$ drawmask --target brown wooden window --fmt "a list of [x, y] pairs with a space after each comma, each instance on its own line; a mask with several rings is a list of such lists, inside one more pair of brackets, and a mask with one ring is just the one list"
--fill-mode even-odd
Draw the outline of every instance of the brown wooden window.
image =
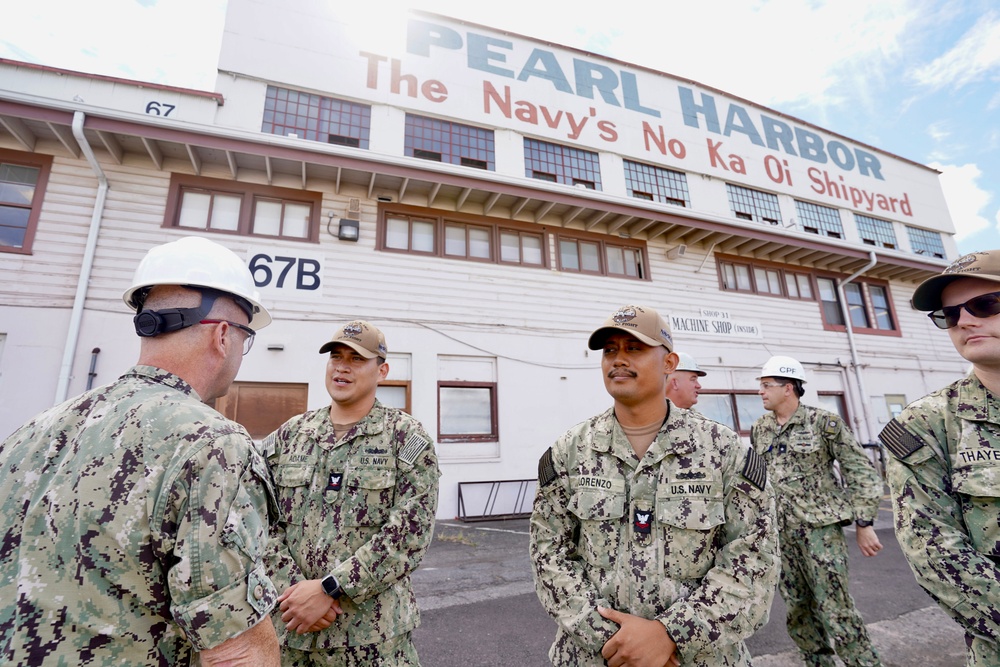
[[322, 193], [304, 191], [240, 182], [172, 174], [164, 226], [186, 229], [250, 236], [290, 239], [317, 242]]
[[556, 238], [559, 262], [559, 270], [563, 271], [639, 279], [647, 279], [648, 275], [645, 250], [645, 246], [612, 242], [600, 237], [581, 237], [558, 234]]
[[438, 441], [443, 442], [452, 442], [495, 441], [499, 440], [497, 410], [497, 384], [492, 382], [448, 381], [438, 381], [439, 418], [438, 423]]
[[290, 418], [306, 411], [308, 398], [308, 383], [233, 382], [227, 393], [210, 404], [226, 417], [243, 425], [253, 439], [262, 439], [275, 430]]
[[[844, 285], [844, 294], [853, 332], [893, 335], [901, 335], [896, 325], [896, 320], [888, 285], [877, 281], [855, 280]], [[845, 322], [839, 294], [837, 288], [837, 278], [830, 276], [816, 276], [816, 284], [825, 328], [831, 330], [846, 330]]]
[[411, 382], [407, 380], [383, 380], [378, 383], [376, 391], [376, 395], [379, 401], [385, 406], [397, 408], [411, 415]]
[[39, 219], [53, 157], [0, 149], [0, 252], [23, 254], [31, 254], [33, 242]]
[[732, 291], [773, 296], [797, 300], [814, 300], [812, 278], [810, 274], [776, 264], [725, 258], [719, 256], [717, 262], [721, 288], [725, 291]]
[[[694, 409], [710, 419], [725, 424], [742, 435], [749, 436], [753, 423], [766, 413], [759, 393], [755, 390], [730, 391], [704, 390], [699, 394], [698, 402]], [[836, 413], [846, 420], [848, 416], [842, 393], [834, 392], [813, 393], [813, 399], [806, 402]]]

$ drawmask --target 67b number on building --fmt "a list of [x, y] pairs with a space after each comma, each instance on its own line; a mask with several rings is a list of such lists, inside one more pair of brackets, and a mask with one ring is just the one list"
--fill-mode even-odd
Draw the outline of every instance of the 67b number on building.
[[311, 258], [276, 255], [272, 256], [266, 253], [259, 252], [251, 256], [249, 267], [257, 287], [276, 289], [287, 294], [290, 289], [297, 293], [309, 293], [316, 292], [321, 287], [321, 272], [322, 266], [319, 260]]

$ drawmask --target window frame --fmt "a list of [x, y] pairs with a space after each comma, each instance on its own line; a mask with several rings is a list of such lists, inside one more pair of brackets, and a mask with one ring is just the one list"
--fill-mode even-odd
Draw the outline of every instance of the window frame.
[[[865, 245], [890, 249], [899, 249], [899, 243], [892, 221], [890, 221], [859, 213], [854, 212], [855, 225], [861, 242]], [[863, 223], [871, 227], [870, 231], [865, 231]], [[891, 244], [885, 239], [891, 237]]]
[[932, 231], [917, 227], [906, 225], [907, 234], [911, 249], [916, 254], [927, 257], [933, 257], [941, 259], [945, 259], [945, 251], [942, 238], [940, 232]]
[[[494, 130], [487, 128], [406, 112], [404, 133], [404, 152], [407, 156], [488, 171], [495, 171], [496, 152]], [[437, 139], [427, 139], [422, 133], [428, 133], [441, 138]], [[443, 149], [435, 151], [430, 147]], [[426, 157], [417, 153], [427, 153]]]
[[525, 176], [529, 178], [573, 186], [579, 184], [589, 189], [602, 191], [599, 153], [593, 151], [548, 141], [524, 137], [523, 142]]
[[[799, 219], [799, 226], [804, 232], [814, 234], [821, 237], [845, 239], [843, 222], [840, 216], [840, 209], [802, 200], [795, 199], [794, 202]], [[832, 219], [824, 219], [824, 215], [828, 216]], [[807, 226], [807, 222], [812, 223]]]
[[[548, 247], [548, 233], [545, 228], [511, 220], [440, 211], [407, 205], [379, 205], [376, 235], [376, 250], [386, 252], [465, 261], [540, 269], [550, 269]], [[465, 255], [445, 254], [445, 230], [449, 224], [465, 227], [467, 240], [469, 228], [484, 228], [490, 231], [490, 258], [468, 256], [468, 242]], [[388, 246], [387, 232], [390, 218], [406, 218], [408, 223], [408, 249]], [[432, 250], [413, 250], [413, 222], [430, 223], [433, 229]], [[503, 260], [501, 243], [504, 233], [519, 235], [519, 261]], [[526, 235], [540, 238], [541, 250], [541, 263], [524, 262], [523, 239]]]
[[[265, 239], [274, 239], [319, 244], [322, 193], [317, 192], [183, 174], [172, 173], [162, 226], [174, 230]], [[218, 229], [207, 226], [203, 228], [178, 225], [184, 192], [204, 191], [213, 194], [241, 197], [241, 202], [237, 230]], [[260, 199], [281, 201], [283, 210], [288, 203], [307, 205], [310, 209], [307, 237], [263, 234], [252, 231], [257, 204]]]
[[[727, 199], [732, 215], [739, 219], [777, 226], [781, 226], [783, 222], [781, 215], [780, 200], [776, 194], [728, 182], [726, 186]], [[738, 203], [749, 203], [751, 210], [737, 210], [737, 198], [744, 200]], [[766, 217], [761, 213], [774, 213], [777, 218]]]
[[404, 412], [412, 415], [412, 384], [410, 380], [379, 380], [377, 387], [400, 387], [404, 388], [405, 401], [405, 407], [401, 408]]
[[0, 244], [0, 253], [32, 255], [34, 242], [39, 224], [41, 212], [44, 202], [54, 157], [48, 155], [29, 153], [0, 148], [0, 163], [4, 163], [38, 169], [38, 174], [35, 184], [30, 207], [17, 206], [17, 208], [24, 208], [29, 210], [24, 236], [20, 247], [11, 246]]
[[[623, 159], [623, 167], [628, 195], [634, 198], [687, 208], [690, 208], [690, 194], [687, 182], [687, 173], [633, 160]], [[681, 197], [673, 196], [680, 193]]]
[[[554, 244], [557, 270], [561, 272], [634, 280], [651, 281], [649, 266], [648, 247], [645, 242], [641, 240], [620, 238], [614, 239], [597, 234], [561, 229], [550, 233]], [[579, 251], [580, 243], [594, 244], [598, 246], [599, 250], [597, 255], [599, 268], [597, 271], [567, 268], [563, 264], [561, 245], [564, 240], [575, 242], [578, 248], [577, 255], [578, 259], [583, 259]], [[644, 275], [631, 276], [626, 273], [611, 273], [608, 267], [607, 248], [613, 248], [637, 252], [641, 260], [639, 264], [639, 273]]]
[[[745, 425], [740, 422], [738, 405], [736, 396], [759, 396], [759, 391], [754, 390], [712, 389], [705, 389], [700, 391], [699, 395], [725, 396], [729, 398], [730, 415], [733, 419], [734, 429], [740, 436], [749, 437], [753, 423]], [[840, 405], [840, 414], [845, 423], [850, 423], [850, 417], [845, 392], [824, 390], [815, 392], [817, 396], [835, 397]], [[698, 410], [697, 403], [692, 409]], [[813, 405], [807, 401], [806, 405]], [[764, 410], [763, 414], [769, 412]]]
[[[891, 294], [891, 288], [887, 281], [867, 278], [863, 279], [857, 278], [850, 284], [857, 284], [864, 303], [864, 310], [869, 326], [865, 327], [855, 326], [852, 321], [852, 332], [874, 335], [901, 337], [902, 332]], [[834, 292], [837, 297], [837, 307], [842, 319], [843, 310], [840, 304], [840, 292], [836, 289], [837, 281], [843, 277], [833, 273], [819, 271], [815, 273], [816, 288], [815, 292], [819, 306], [823, 328], [829, 331], [846, 332], [846, 324], [832, 323], [828, 321], [819, 289], [821, 280], [829, 280], [833, 282]], [[878, 321], [869, 286], [878, 287], [883, 291], [887, 306], [888, 315], [892, 322], [893, 329], [883, 329], [878, 327]]]
[[[438, 380], [437, 385], [437, 442], [442, 443], [499, 443], [498, 392], [498, 382], [491, 381]], [[452, 433], [445, 435], [442, 431], [442, 403], [441, 388], [462, 388], [485, 389], [489, 390], [490, 398], [490, 426], [491, 432], [487, 434], [466, 434]]]
[[[818, 301], [817, 288], [812, 271], [801, 268], [784, 265], [778, 263], [747, 259], [729, 255], [715, 254], [719, 290], [723, 292], [732, 292], [780, 298], [796, 301]], [[726, 279], [724, 272], [726, 265], [747, 267], [751, 289], [731, 289], [726, 287]], [[778, 270], [778, 281], [781, 288], [780, 294], [767, 290], [761, 290], [757, 284], [756, 270], [772, 271]], [[809, 282], [812, 295], [808, 297], [790, 295], [788, 289], [788, 275], [796, 277], [805, 276]]]
[[[369, 149], [371, 125], [371, 105], [326, 95], [320, 95], [282, 86], [268, 85], [265, 94], [265, 100], [261, 126], [262, 133], [288, 137], [292, 134], [301, 139], [334, 145], [364, 149]], [[335, 134], [329, 130], [348, 128], [351, 134]], [[299, 114], [301, 108], [316, 110], [316, 114]], [[321, 130], [324, 126], [326, 138], [320, 139]], [[289, 119], [293, 120], [292, 124], [287, 123]]]

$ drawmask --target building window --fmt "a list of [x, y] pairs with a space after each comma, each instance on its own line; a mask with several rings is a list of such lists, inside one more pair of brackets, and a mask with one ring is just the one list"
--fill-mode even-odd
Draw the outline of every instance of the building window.
[[226, 417], [243, 425], [254, 439], [262, 439], [275, 430], [290, 418], [306, 411], [308, 396], [308, 383], [237, 382], [231, 384], [227, 394], [214, 400], [213, 407]]
[[597, 153], [551, 143], [525, 138], [524, 145], [526, 177], [570, 185], [581, 185], [589, 189], [601, 190], [599, 161]]
[[627, 188], [629, 193], [636, 198], [685, 207], [689, 206], [690, 202], [686, 177], [684, 173], [631, 161], [625, 159], [624, 166]]
[[548, 266], [548, 254], [545, 250], [545, 234], [528, 228], [520, 229], [506, 221], [494, 223], [491, 219], [457, 214], [448, 217], [414, 214], [409, 207], [380, 208], [380, 249], [385, 250], [494, 263], [539, 267]]
[[558, 235], [556, 239], [559, 261], [559, 270], [564, 271], [640, 279], [646, 279], [644, 247], [613, 243], [600, 239], [581, 238]]
[[842, 223], [837, 209], [802, 201], [795, 200], [796, 208], [803, 231], [814, 234], [835, 238], [844, 238]]
[[[900, 335], [895, 323], [895, 317], [887, 285], [866, 281], [856, 280], [844, 285], [844, 294], [852, 328], [855, 332]], [[817, 277], [816, 281], [825, 329], [842, 330], [846, 328], [837, 287], [837, 279], [830, 277]]]
[[414, 157], [493, 171], [495, 167], [494, 131], [490, 130], [411, 114], [407, 114], [405, 129], [405, 154]]
[[897, 244], [894, 231], [891, 223], [887, 221], [855, 213], [855, 218], [860, 237], [865, 244], [892, 249], [897, 248]]
[[812, 280], [810, 274], [792, 270], [779, 265], [724, 258], [720, 256], [717, 260], [721, 288], [726, 291], [732, 291], [773, 296], [799, 300], [813, 300]]
[[411, 413], [411, 385], [410, 381], [402, 380], [381, 380], [376, 389], [376, 398], [385, 406], [397, 408], [407, 413]]
[[[708, 418], [726, 425], [744, 436], [749, 436], [753, 424], [767, 412], [764, 408], [759, 393], [750, 390], [725, 392], [706, 390], [699, 394], [696, 410]], [[846, 419], [846, 411], [844, 407], [843, 394], [837, 393], [825, 392], [815, 394], [815, 402], [818, 406], [835, 413]]]
[[293, 135], [299, 138], [333, 144], [367, 149], [369, 145], [371, 107], [343, 100], [272, 86], [267, 87], [262, 132], [285, 136]]
[[0, 149], [0, 252], [31, 254], [32, 247], [52, 162], [52, 157], [33, 154], [28, 154]]
[[438, 383], [439, 415], [439, 440], [443, 442], [468, 441], [494, 441], [498, 439], [498, 424], [496, 414], [496, 383], [488, 383], [443, 381]]
[[322, 197], [321, 193], [279, 188], [255, 184], [172, 174], [165, 219], [165, 226], [223, 233], [302, 240], [318, 242], [318, 220]]
[[696, 410], [710, 419], [725, 424], [742, 435], [749, 435], [751, 427], [755, 421], [765, 413], [760, 396], [754, 391], [748, 390], [737, 392], [703, 392], [699, 394]]
[[906, 226], [912, 250], [917, 254], [944, 259], [945, 257], [944, 249], [940, 233], [934, 232], [919, 228]]
[[732, 213], [739, 219], [750, 220], [777, 225], [782, 222], [777, 195], [747, 188], [727, 183], [727, 193]]

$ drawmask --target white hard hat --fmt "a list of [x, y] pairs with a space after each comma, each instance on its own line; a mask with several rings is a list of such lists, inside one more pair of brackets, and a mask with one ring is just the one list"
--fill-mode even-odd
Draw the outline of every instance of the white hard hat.
[[123, 299], [128, 306], [138, 311], [141, 307], [145, 291], [157, 285], [178, 285], [217, 290], [240, 298], [249, 303], [252, 313], [248, 313], [250, 327], [256, 331], [271, 323], [271, 316], [260, 302], [253, 278], [245, 262], [229, 249], [215, 242], [202, 237], [189, 236], [151, 248], [136, 269], [131, 287], [124, 292]]
[[676, 352], [679, 357], [679, 362], [674, 371], [689, 371], [695, 373], [698, 377], [703, 377], [707, 375], [706, 371], [701, 370], [696, 361], [692, 356], [684, 352]]
[[804, 369], [801, 363], [792, 357], [786, 356], [772, 356], [764, 365], [761, 370], [758, 380], [763, 377], [779, 377], [795, 379], [806, 383]]

